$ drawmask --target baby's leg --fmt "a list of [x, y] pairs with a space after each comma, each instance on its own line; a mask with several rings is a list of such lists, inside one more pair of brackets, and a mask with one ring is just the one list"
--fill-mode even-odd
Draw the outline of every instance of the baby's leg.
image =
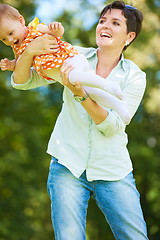
[[62, 84], [61, 74], [60, 70], [60, 66], [59, 68], [45, 69], [41, 68], [41, 72], [43, 75], [53, 79], [54, 80], [55, 80], [61, 83]]
[[127, 124], [129, 123], [131, 119], [130, 115], [126, 102], [117, 98], [111, 94], [100, 89], [96, 88], [88, 87], [84, 87], [85, 90], [91, 98], [92, 99], [99, 104], [105, 107], [110, 108], [116, 111], [120, 117], [121, 117], [125, 124]]
[[73, 84], [78, 81], [80, 82], [82, 86], [86, 86], [98, 88], [102, 89], [112, 94], [121, 99], [123, 99], [123, 95], [119, 85], [115, 83], [101, 77], [90, 71], [89, 70], [89, 65], [87, 59], [81, 54], [80, 54], [66, 60], [66, 61], [74, 66], [75, 68], [70, 72], [69, 77], [70, 82]]

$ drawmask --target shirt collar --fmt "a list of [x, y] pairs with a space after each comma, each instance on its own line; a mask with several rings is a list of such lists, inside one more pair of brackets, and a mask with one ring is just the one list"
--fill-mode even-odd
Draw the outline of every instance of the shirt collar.
[[[121, 66], [124, 71], [127, 71], [125, 64], [125, 60], [124, 55], [122, 52], [120, 59], [120, 60], [117, 66]], [[87, 58], [91, 58], [92, 56], [96, 55], [97, 58], [97, 52], [98, 48], [94, 49], [96, 48], [90, 48], [90, 52], [88, 52], [87, 57]]]
[[125, 60], [124, 55], [122, 52], [120, 60], [118, 64], [121, 64], [121, 68], [122, 67], [124, 71], [127, 71], [125, 64]]

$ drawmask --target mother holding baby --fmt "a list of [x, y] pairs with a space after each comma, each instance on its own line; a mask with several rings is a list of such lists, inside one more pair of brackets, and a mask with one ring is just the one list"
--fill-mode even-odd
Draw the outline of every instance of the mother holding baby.
[[[128, 142], [127, 135], [124, 130], [126, 126], [117, 112], [98, 104], [86, 95], [85, 91], [78, 82], [73, 86], [68, 80], [68, 76], [73, 67], [66, 63], [61, 70], [62, 79], [64, 86], [62, 110], [59, 115], [49, 142], [47, 151], [52, 157], [48, 179], [48, 189], [51, 200], [51, 205], [52, 221], [56, 240], [86, 240], [86, 218], [89, 198], [94, 198], [98, 206], [103, 213], [113, 233], [116, 240], [143, 240], [148, 239], [147, 235], [146, 226], [140, 204], [140, 196], [136, 188], [135, 181], [132, 172], [132, 163], [126, 146]], [[117, 83], [122, 89], [131, 117], [133, 117], [140, 103], [144, 93], [146, 84], [146, 75], [131, 61], [125, 59], [122, 53], [135, 39], [140, 32], [143, 18], [142, 13], [137, 9], [130, 5], [126, 5], [121, 1], [114, 1], [102, 10], [96, 30], [96, 39], [98, 49], [77, 47], [78, 51], [85, 55], [88, 60], [91, 69], [95, 71], [97, 75], [109, 80]], [[57, 51], [52, 36], [39, 37], [29, 44], [25, 51], [19, 58], [12, 79], [12, 83], [13, 87], [23, 90], [34, 88], [51, 83], [38, 75], [34, 69], [30, 69], [34, 55]]]

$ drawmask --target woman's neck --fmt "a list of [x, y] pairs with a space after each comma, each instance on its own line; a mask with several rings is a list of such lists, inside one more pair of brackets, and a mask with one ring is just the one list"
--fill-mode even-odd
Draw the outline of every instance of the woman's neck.
[[114, 68], [116, 67], [119, 61], [121, 56], [121, 52], [117, 52], [114, 50], [108, 50], [108, 49], [105, 51], [101, 49], [98, 49], [97, 53], [98, 59], [97, 67], [96, 72], [99, 75], [104, 78], [106, 78], [110, 73], [113, 69]]

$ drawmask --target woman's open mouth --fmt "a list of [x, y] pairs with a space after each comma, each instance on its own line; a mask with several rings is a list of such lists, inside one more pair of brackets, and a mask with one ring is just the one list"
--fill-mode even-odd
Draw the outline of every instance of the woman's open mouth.
[[113, 37], [111, 35], [105, 32], [103, 32], [99, 35], [102, 37], [106, 37], [109, 38]]

